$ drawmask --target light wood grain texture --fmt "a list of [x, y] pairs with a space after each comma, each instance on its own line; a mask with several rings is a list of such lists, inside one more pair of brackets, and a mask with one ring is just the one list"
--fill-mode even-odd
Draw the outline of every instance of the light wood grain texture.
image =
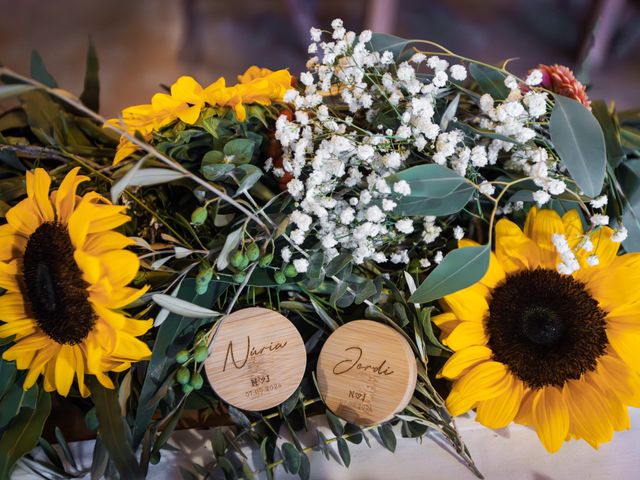
[[415, 358], [410, 346], [402, 336], [390, 327], [380, 323], [367, 320], [358, 320], [347, 323], [339, 328], [329, 337], [320, 354], [317, 369], [317, 378], [322, 398], [329, 409], [345, 420], [361, 425], [372, 425], [388, 420], [396, 413], [404, 409], [410, 400], [415, 388], [417, 373]]
[[248, 308], [234, 312], [223, 320], [211, 347], [211, 354], [205, 363], [206, 375], [213, 389], [226, 402], [241, 409], [253, 411], [265, 410], [279, 405], [292, 395], [301, 382], [306, 366], [306, 352], [303, 340], [295, 327], [287, 318], [276, 312], [263, 308]]

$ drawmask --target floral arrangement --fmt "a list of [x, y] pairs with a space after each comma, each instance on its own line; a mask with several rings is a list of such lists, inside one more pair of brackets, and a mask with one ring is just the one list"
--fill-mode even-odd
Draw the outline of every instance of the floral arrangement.
[[[51, 408], [69, 401], [83, 412], [87, 429], [97, 435], [91, 477], [143, 478], [188, 412], [198, 411], [201, 425], [214, 426], [211, 462], [185, 473], [185, 478], [208, 477], [218, 469], [228, 478], [272, 477], [278, 464], [301, 478], [310, 477], [309, 450], [337, 448], [341, 462], [350, 465], [349, 443], [368, 442], [372, 428], [386, 449], [395, 450], [396, 436], [421, 437], [431, 430], [439, 431], [474, 473], [481, 477], [451, 418], [474, 410], [477, 422], [496, 430], [514, 422], [531, 426], [548, 452], [555, 452], [569, 439], [583, 440], [596, 448], [629, 425], [628, 407], [640, 404], [640, 289], [640, 116], [590, 98], [567, 67], [539, 65], [520, 79], [505, 68], [462, 57], [435, 43], [348, 30], [336, 19], [330, 32], [312, 29], [307, 70], [295, 78], [288, 72], [251, 67], [230, 87], [222, 77], [205, 88], [190, 77], [181, 77], [164, 92], [108, 121], [99, 115], [98, 62], [91, 46], [84, 92], [78, 99], [60, 88], [35, 54], [30, 79], [0, 67], [0, 217], [0, 478], [7, 478], [16, 464], [55, 478], [76, 478], [88, 473], [78, 467], [57, 428], [58, 451], [43, 436], [44, 423], [60, 421]], [[405, 337], [415, 355], [418, 376], [414, 394], [404, 410], [383, 424], [364, 426], [346, 422], [324, 407], [313, 372], [323, 341], [342, 324], [364, 317], [390, 326]], [[295, 325], [305, 342], [308, 368], [299, 387], [287, 401], [267, 411], [245, 412], [222, 400], [205, 380], [203, 369], [218, 327], [235, 310], [255, 305], [280, 312]], [[334, 435], [306, 448], [298, 438], [310, 415], [325, 415]], [[236, 449], [240, 439], [258, 449], [264, 465], [250, 466]], [[38, 460], [29, 452], [40, 445], [49, 461]]]

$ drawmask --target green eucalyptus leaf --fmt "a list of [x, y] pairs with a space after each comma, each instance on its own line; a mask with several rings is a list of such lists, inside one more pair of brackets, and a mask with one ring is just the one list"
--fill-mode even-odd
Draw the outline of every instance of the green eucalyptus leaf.
[[0, 478], [4, 479], [8, 479], [16, 463], [21, 457], [30, 452], [33, 448], [37, 446], [39, 438], [41, 437], [45, 422], [50, 414], [51, 408], [51, 399], [50, 394], [39, 388], [37, 396], [36, 408], [23, 408], [13, 420], [0, 439]]
[[311, 467], [310, 462], [308, 456], [304, 453], [302, 453], [300, 459], [301, 460], [300, 465], [298, 472], [298, 475], [301, 480], [309, 480], [311, 471]]
[[340, 419], [334, 414], [327, 409], [325, 413], [327, 418], [329, 426], [331, 430], [336, 437], [342, 436], [344, 432], [344, 427]]
[[490, 245], [459, 248], [448, 253], [443, 260], [429, 275], [426, 279], [411, 296], [409, 301], [415, 303], [428, 303], [465, 288], [479, 281], [485, 274], [489, 266], [490, 254]]
[[397, 442], [396, 437], [391, 425], [388, 423], [383, 424], [378, 427], [378, 432], [383, 445], [386, 448], [391, 452], [395, 452]]
[[111, 459], [122, 478], [135, 480], [145, 478], [138, 463], [129, 439], [129, 432], [125, 431], [126, 427], [118, 399], [117, 390], [106, 388], [93, 376], [89, 375], [84, 378], [90, 390], [100, 424], [98, 432], [109, 454]]
[[211, 442], [213, 452], [216, 458], [223, 457], [228, 447], [228, 443], [225, 436], [222, 428], [215, 428], [212, 433]]
[[351, 264], [352, 260], [351, 254], [347, 253], [342, 253], [332, 259], [326, 267], [325, 272], [326, 276], [330, 277], [336, 275], [344, 269], [347, 265]]
[[552, 142], [562, 161], [577, 184], [588, 196], [595, 197], [601, 192], [605, 176], [606, 156], [605, 142], [602, 130], [596, 118], [580, 103], [572, 99], [559, 95], [554, 95], [555, 105], [552, 111], [550, 121], [550, 133]]
[[602, 129], [604, 135], [607, 155], [607, 159], [610, 165], [615, 169], [625, 159], [625, 153], [621, 144], [620, 130], [616, 120], [615, 112], [611, 112], [603, 100], [593, 100], [591, 106], [593, 115], [596, 117]]
[[407, 40], [400, 37], [384, 33], [373, 33], [369, 43], [369, 47], [372, 51], [382, 53], [385, 51], [390, 51], [393, 55], [395, 60], [397, 60], [410, 42]]
[[140, 168], [133, 173], [128, 179], [127, 186], [149, 186], [168, 183], [185, 178], [185, 174], [174, 170], [161, 168]]
[[338, 451], [344, 465], [347, 469], [350, 465], [351, 457], [348, 445], [344, 438], [340, 437], [337, 440]]
[[228, 158], [230, 162], [236, 164], [236, 165], [250, 162], [253, 156], [255, 145], [254, 141], [244, 138], [238, 138], [229, 141], [224, 145], [223, 150], [224, 155]]
[[475, 190], [465, 179], [449, 168], [436, 164], [426, 164], [412, 167], [387, 177], [387, 182], [392, 185], [401, 180], [405, 180], [411, 187], [411, 194], [398, 199], [395, 213], [408, 216], [427, 215], [440, 216], [458, 212], [466, 205], [471, 198]]
[[623, 162], [617, 170], [616, 176], [620, 181], [620, 185], [625, 198], [625, 203], [623, 207], [622, 221], [628, 232], [628, 236], [622, 244], [627, 252], [640, 252], [640, 158]]
[[240, 228], [227, 235], [225, 242], [216, 262], [217, 269], [220, 271], [224, 270], [228, 267], [229, 263], [229, 259], [230, 255], [234, 252], [240, 243], [243, 235], [243, 230], [244, 229]]
[[31, 57], [31, 77], [34, 79], [51, 88], [57, 88], [58, 86], [57, 82], [45, 67], [43, 59], [37, 51], [33, 50]]
[[228, 409], [229, 416], [235, 424], [246, 428], [250, 427], [251, 423], [249, 419], [243, 412], [229, 404]]
[[254, 165], [246, 164], [244, 165], [240, 165], [237, 170], [239, 170], [242, 172], [242, 176], [238, 184], [238, 188], [235, 194], [236, 196], [248, 190], [255, 185], [256, 182], [261, 178], [263, 174], [262, 170]]
[[86, 60], [86, 68], [84, 82], [84, 88], [82, 93], [79, 98], [86, 106], [95, 112], [98, 112], [100, 107], [100, 92], [99, 69], [99, 63], [93, 39], [90, 39]]
[[475, 63], [470, 63], [469, 67], [469, 71], [471, 75], [477, 83], [483, 93], [489, 93], [495, 100], [503, 100], [509, 95], [509, 90], [504, 83], [506, 76], [503, 72], [493, 68]]
[[301, 454], [295, 446], [289, 442], [285, 442], [282, 446], [283, 462], [285, 468], [289, 473], [294, 474], [298, 473], [301, 463]]

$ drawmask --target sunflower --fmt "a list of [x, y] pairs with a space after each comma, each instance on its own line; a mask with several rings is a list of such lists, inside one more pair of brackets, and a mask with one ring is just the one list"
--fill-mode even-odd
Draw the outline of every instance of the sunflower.
[[[608, 226], [585, 235], [579, 214], [575, 210], [567, 212], [562, 218], [553, 210], [538, 210], [533, 208], [527, 217], [524, 232], [513, 222], [503, 219], [497, 223], [495, 248], [487, 273], [478, 283], [444, 298], [445, 313], [433, 318], [442, 331], [443, 342], [454, 351], [438, 375], [455, 381], [445, 404], [454, 416], [476, 408], [476, 420], [490, 428], [503, 428], [513, 421], [532, 426], [548, 452], [555, 452], [569, 438], [584, 439], [595, 448], [612, 438], [613, 432], [629, 428], [628, 406], [640, 406], [640, 254], [617, 255], [620, 244], [612, 240], [613, 232]], [[560, 258], [554, 247], [554, 234], [563, 236], [574, 251], [581, 268], [571, 274], [560, 274], [557, 269]], [[461, 240], [461, 247], [478, 245], [468, 240]], [[600, 264], [590, 267], [596, 254]]]
[[139, 298], [146, 290], [127, 287], [139, 269], [139, 260], [134, 253], [122, 249], [132, 244], [131, 239], [112, 230], [130, 219], [123, 213], [124, 207], [112, 205], [95, 191], [80, 197], [76, 195], [77, 186], [89, 178], [78, 175], [79, 167], [70, 171], [57, 190], [49, 193], [51, 179], [45, 170], [40, 168], [26, 174], [27, 197], [6, 213], [7, 224], [0, 226], [0, 288], [7, 290], [0, 298], [0, 338], [14, 336], [14, 344], [3, 353], [3, 360], [15, 361], [18, 369], [27, 370], [23, 386], [25, 390], [31, 387], [42, 373], [45, 389], [67, 396], [75, 376], [81, 396], [90, 394], [84, 382], [85, 373], [93, 375], [107, 388], [115, 388], [106, 372], [127, 370], [132, 363], [149, 357], [150, 352], [146, 344], [136, 338], [146, 332], [152, 325], [152, 320], [141, 321], [127, 317], [120, 309]]

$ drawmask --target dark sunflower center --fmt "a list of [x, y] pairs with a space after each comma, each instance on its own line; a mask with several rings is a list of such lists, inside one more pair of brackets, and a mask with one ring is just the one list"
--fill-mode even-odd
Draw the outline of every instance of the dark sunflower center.
[[579, 379], [582, 374], [595, 369], [598, 357], [604, 354], [607, 344], [605, 322], [606, 312], [599, 307], [598, 303], [586, 290], [584, 284], [569, 276], [562, 275], [553, 270], [540, 268], [535, 270], [524, 270], [509, 276], [494, 289], [489, 304], [489, 313], [486, 319], [486, 329], [494, 359], [508, 366], [511, 372], [532, 388], [540, 388], [547, 385], [561, 386], [570, 379]]
[[23, 272], [26, 294], [33, 316], [41, 330], [52, 339], [61, 344], [76, 344], [85, 339], [94, 326], [96, 319], [94, 311], [88, 300], [87, 282], [83, 280], [81, 272], [74, 259], [74, 250], [66, 227], [51, 221], [39, 226], [29, 238], [23, 260]]

